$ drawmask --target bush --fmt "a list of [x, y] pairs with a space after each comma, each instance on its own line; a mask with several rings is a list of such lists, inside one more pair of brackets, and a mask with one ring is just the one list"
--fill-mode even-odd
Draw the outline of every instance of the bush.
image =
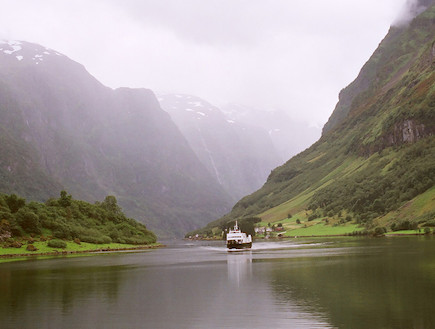
[[29, 244], [26, 249], [28, 251], [33, 251], [31, 252], [36, 251], [38, 250], [33, 244]]
[[391, 226], [392, 231], [410, 230], [414, 230], [418, 228], [418, 224], [415, 222], [411, 222], [408, 220], [404, 220], [396, 223], [393, 223]]
[[85, 235], [81, 236], [81, 241], [84, 242], [96, 244], [102, 244], [111, 243], [112, 241], [112, 240], [109, 236], [101, 235], [94, 235], [96, 236], [88, 235]]
[[18, 197], [14, 194], [13, 194], [9, 196], [6, 196], [6, 200], [5, 200], [11, 212], [12, 213], [16, 213], [20, 208], [24, 207], [25, 203], [25, 199]]
[[384, 227], [376, 227], [374, 231], [374, 235], [376, 236], [380, 236], [384, 235], [387, 231], [388, 230]]
[[66, 248], [67, 245], [66, 242], [61, 240], [55, 239], [56, 240], [51, 240], [47, 243], [48, 247], [55, 248]]
[[20, 248], [22, 247], [22, 243], [18, 241], [13, 241], [10, 245], [10, 247], [16, 248]]
[[426, 227], [435, 227], [435, 220], [430, 220], [426, 222], [421, 226]]
[[40, 234], [40, 230], [38, 226], [39, 222], [39, 218], [36, 214], [29, 210], [25, 209], [21, 208], [23, 209], [18, 210], [16, 215], [16, 219], [18, 223], [25, 232], [32, 233]]

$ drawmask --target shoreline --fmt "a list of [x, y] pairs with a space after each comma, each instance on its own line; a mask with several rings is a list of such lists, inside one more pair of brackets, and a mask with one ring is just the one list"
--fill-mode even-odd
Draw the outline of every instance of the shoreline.
[[[271, 238], [259, 237], [253, 237], [254, 241], [257, 240], [279, 240], [287, 239], [310, 238], [317, 238], [340, 237], [385, 237], [408, 236], [431, 236], [435, 234], [428, 234], [423, 232], [409, 233], [395, 233], [389, 232], [382, 235], [372, 236], [374, 235], [353, 235], [343, 234], [309, 235], [296, 235], [276, 237]], [[210, 237], [208, 238], [185, 238], [182, 240], [191, 241], [218, 241], [220, 240], [225, 241], [221, 238], [216, 238]]]
[[14, 254], [6, 254], [0, 255], [0, 260], [12, 260], [16, 258], [26, 258], [42, 256], [64, 256], [80, 254], [105, 253], [112, 253], [128, 251], [135, 251], [140, 250], [155, 249], [165, 247], [165, 245], [161, 244], [155, 244], [151, 245], [143, 245], [135, 247], [117, 248], [104, 248], [84, 250], [57, 250], [50, 252], [41, 252]]

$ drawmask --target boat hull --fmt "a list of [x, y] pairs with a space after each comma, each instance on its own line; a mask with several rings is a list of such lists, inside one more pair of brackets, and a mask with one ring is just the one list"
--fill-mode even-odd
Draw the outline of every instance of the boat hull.
[[230, 249], [248, 249], [252, 247], [252, 242], [244, 243], [235, 243], [227, 242], [227, 248]]

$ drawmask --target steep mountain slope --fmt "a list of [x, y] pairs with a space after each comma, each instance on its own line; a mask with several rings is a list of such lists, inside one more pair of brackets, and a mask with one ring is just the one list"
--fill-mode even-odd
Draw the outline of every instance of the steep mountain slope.
[[243, 196], [251, 193], [262, 186], [273, 168], [282, 163], [281, 159], [277, 154], [267, 132], [262, 129], [240, 124], [236, 121], [227, 119], [220, 109], [197, 97], [189, 95], [177, 95], [170, 94], [158, 96], [162, 108], [168, 112], [186, 138], [200, 160], [222, 186], [236, 201]]
[[167, 113], [163, 111], [153, 93], [149, 90], [122, 88], [115, 90], [105, 87], [90, 75], [83, 66], [52, 50], [26, 42], [1, 42], [0, 47], [0, 131], [2, 142], [0, 148], [0, 191], [6, 193], [16, 193], [30, 199], [42, 200], [58, 195], [60, 189], [65, 189], [76, 198], [92, 201], [100, 200], [109, 194], [115, 195], [127, 214], [145, 223], [153, 230], [171, 235], [178, 235], [224, 213], [228, 208], [230, 199], [197, 158]]
[[[435, 215], [435, 201], [433, 197], [435, 177], [435, 6], [432, 0], [427, 9], [408, 24], [392, 28], [354, 82], [341, 93], [340, 100], [319, 141], [272, 172], [263, 188], [239, 201], [228, 215], [208, 225], [202, 232], [210, 232], [211, 227], [222, 226], [232, 219], [259, 215], [265, 222], [281, 222], [291, 232], [293, 228], [314, 225], [344, 225], [349, 220], [372, 229], [378, 226], [394, 229], [402, 225], [409, 227], [433, 226]], [[419, 210], [412, 212], [406, 210], [415, 209], [417, 204]]]

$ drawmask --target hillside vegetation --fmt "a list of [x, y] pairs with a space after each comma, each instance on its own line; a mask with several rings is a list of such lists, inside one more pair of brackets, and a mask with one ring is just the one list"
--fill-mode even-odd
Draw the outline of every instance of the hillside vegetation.
[[47, 241], [54, 240], [53, 244], [65, 245], [64, 241], [74, 241], [78, 243], [84, 242], [96, 244], [115, 243], [139, 245], [155, 243], [157, 237], [142, 224], [125, 216], [118, 205], [115, 197], [107, 196], [104, 201], [93, 204], [74, 199], [63, 190], [58, 200], [53, 198], [44, 203], [34, 202], [27, 203], [25, 199], [19, 197], [14, 194], [8, 195], [0, 194], [0, 241], [6, 247], [20, 247], [20, 240], [24, 239], [31, 242], [36, 241]]
[[413, 20], [409, 25], [391, 28], [388, 34], [362, 69], [357, 79], [340, 93], [340, 101], [327, 124], [319, 141], [272, 172], [261, 189], [239, 201], [229, 214], [198, 231], [188, 233], [210, 235], [231, 220], [257, 216], [265, 223], [283, 223], [287, 235], [296, 235], [291, 232], [297, 229], [298, 235], [304, 235], [298, 228], [310, 228], [314, 225], [326, 226], [339, 228], [348, 227], [348, 234], [355, 230], [376, 230], [380, 231], [433, 226], [435, 215], [435, 200], [433, 191], [435, 173], [435, 6], [431, 5], [427, 10]]

